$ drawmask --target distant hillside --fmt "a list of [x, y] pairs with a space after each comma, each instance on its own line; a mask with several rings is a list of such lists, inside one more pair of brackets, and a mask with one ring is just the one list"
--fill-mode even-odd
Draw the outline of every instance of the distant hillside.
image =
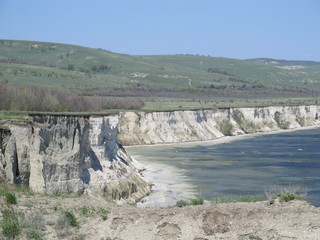
[[88, 48], [71, 45], [53, 43], [22, 41], [0, 40], [0, 70], [2, 79], [13, 83], [26, 84], [32, 84], [45, 86], [75, 88], [86, 88], [120, 86], [130, 86], [142, 84], [153, 86], [169, 88], [201, 88], [205, 86], [227, 84], [252, 84], [259, 82], [268, 86], [281, 86], [291, 88], [299, 87], [316, 89], [320, 89], [320, 63], [304, 61], [291, 61], [268, 59], [241, 60], [192, 55], [146, 56], [133, 56], [113, 53], [105, 50]]
[[[71, 91], [75, 94], [86, 96], [121, 97], [141, 97], [150, 101], [160, 101], [150, 98], [160, 98], [171, 103], [172, 99], [180, 98], [178, 105], [180, 109], [186, 105], [183, 101], [188, 101], [188, 107], [193, 106], [189, 101], [200, 103], [194, 107], [207, 107], [207, 103], [211, 101], [211, 106], [217, 106], [226, 99], [236, 98], [251, 102], [247, 99], [309, 97], [316, 97], [320, 95], [320, 63], [308, 61], [290, 61], [261, 58], [261, 59], [242, 60], [195, 55], [167, 55], [141, 56], [120, 54], [101, 49], [95, 49], [72, 45], [43, 42], [7, 40], [0, 40], [0, 82], [25, 86], [31, 86], [46, 87]], [[256, 106], [262, 102], [253, 100]], [[206, 99], [204, 104], [200, 99]], [[295, 104], [297, 100], [290, 103]], [[282, 99], [278, 104], [283, 103]]]
[[247, 61], [253, 61], [262, 63], [266, 64], [279, 65], [286, 65], [290, 66], [294, 65], [309, 66], [320, 66], [320, 62], [312, 61], [294, 60], [283, 60], [267, 58], [257, 58], [255, 59], [247, 59]]

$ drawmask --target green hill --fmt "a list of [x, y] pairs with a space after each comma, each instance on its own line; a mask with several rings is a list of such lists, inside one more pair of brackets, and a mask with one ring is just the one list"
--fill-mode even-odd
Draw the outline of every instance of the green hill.
[[10, 40], [0, 40], [0, 81], [10, 84], [28, 85], [61, 89], [68, 89], [77, 94], [122, 97], [127, 96], [147, 98], [158, 97], [162, 99], [178, 98], [190, 102], [193, 98], [200, 99], [205, 98], [211, 100], [218, 98], [229, 98], [244, 99], [294, 97], [314, 97], [319, 96], [320, 86], [320, 63], [316, 62], [263, 59], [242, 60], [195, 55], [173, 55], [139, 56], [120, 54], [101, 49], [95, 49], [72, 45], [54, 43]]
[[0, 40], [0, 69], [2, 78], [12, 83], [33, 84], [57, 87], [78, 87], [83, 88], [107, 86], [117, 86], [142, 84], [170, 88], [174, 87], [181, 88], [199, 88], [213, 83], [234, 84], [244, 83], [251, 84], [261, 82], [266, 85], [272, 85], [290, 87], [320, 88], [320, 63], [303, 61], [289, 61], [269, 59], [241, 60], [192, 55], [134, 56], [113, 53], [105, 50], [88, 48], [78, 46], [62, 44], [40, 42], [20, 41]]

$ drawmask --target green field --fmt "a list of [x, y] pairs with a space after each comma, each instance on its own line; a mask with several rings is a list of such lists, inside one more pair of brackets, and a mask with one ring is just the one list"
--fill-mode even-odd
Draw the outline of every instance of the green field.
[[[242, 60], [195, 55], [171, 55], [137, 56], [113, 53], [102, 49], [95, 49], [78, 46], [54, 43], [7, 40], [0, 40], [0, 81], [6, 85], [23, 86], [34, 86], [67, 90], [80, 96], [97, 96], [118, 99], [128, 97], [143, 99], [144, 103], [142, 110], [155, 110], [190, 109], [239, 106], [248, 106], [318, 104], [318, 98], [320, 91], [320, 63], [305, 61], [287, 61], [267, 59]], [[20, 110], [13, 107], [11, 110]]]

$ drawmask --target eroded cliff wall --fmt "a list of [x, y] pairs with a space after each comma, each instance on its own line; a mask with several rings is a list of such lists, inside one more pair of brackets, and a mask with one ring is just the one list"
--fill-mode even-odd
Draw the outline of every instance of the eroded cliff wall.
[[0, 176], [8, 182], [28, 185], [33, 189], [40, 192], [86, 193], [110, 199], [124, 199], [136, 201], [150, 193], [149, 183], [143, 179], [133, 161], [119, 142], [117, 136], [119, 119], [119, 115], [100, 117], [54, 116], [47, 116], [39, 115], [33, 117], [33, 122], [19, 122], [15, 121], [3, 122], [0, 131]]
[[299, 106], [297, 107], [276, 107], [223, 109], [209, 110], [185, 111], [159, 112], [146, 113], [142, 112], [138, 113], [130, 112], [121, 113], [121, 121], [119, 125], [119, 138], [124, 145], [156, 144], [211, 140], [225, 136], [231, 136], [259, 132], [266, 132], [275, 131], [283, 129], [291, 129], [320, 124], [319, 118], [320, 106]]
[[109, 199], [126, 199], [130, 201], [137, 201], [150, 193], [150, 184], [141, 176], [139, 166], [126, 152], [122, 145], [156, 144], [211, 140], [228, 135], [237, 135], [258, 132], [268, 132], [283, 129], [300, 128], [306, 126], [320, 125], [319, 115], [320, 107], [316, 106], [302, 106], [298, 107], [279, 107], [249, 108], [162, 112], [144, 113], [126, 112], [115, 115], [99, 117], [93, 116], [54, 116], [34, 115], [30, 122], [10, 121], [0, 121], [0, 181], [4, 180], [12, 183], [29, 185], [33, 189], [40, 192], [47, 192], [84, 193]]

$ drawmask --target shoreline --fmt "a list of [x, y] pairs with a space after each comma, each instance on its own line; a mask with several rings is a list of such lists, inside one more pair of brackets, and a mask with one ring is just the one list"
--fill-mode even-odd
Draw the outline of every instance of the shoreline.
[[124, 145], [125, 150], [126, 149], [144, 147], [153, 147], [181, 145], [196, 144], [215, 144], [213, 145], [228, 143], [234, 141], [241, 140], [246, 138], [250, 138], [258, 136], [267, 135], [278, 134], [303, 130], [308, 130], [320, 128], [320, 123], [319, 125], [315, 125], [297, 128], [276, 130], [276, 131], [259, 132], [244, 134], [229, 136], [224, 136], [222, 137], [209, 140], [197, 141], [180, 142], [164, 143], [150, 144]]
[[[160, 208], [174, 206], [178, 200], [183, 200], [198, 197], [197, 186], [187, 183], [188, 180], [181, 169], [171, 166], [163, 164], [160, 162], [158, 163], [143, 161], [136, 155], [129, 150], [131, 149], [145, 147], [178, 146], [184, 145], [186, 148], [189, 144], [192, 148], [195, 144], [212, 145], [224, 144], [245, 139], [266, 135], [278, 134], [303, 130], [308, 130], [320, 128], [319, 125], [305, 127], [292, 129], [281, 130], [266, 132], [261, 132], [232, 136], [227, 136], [211, 140], [180, 143], [161, 144], [149, 145], [138, 145], [126, 147], [129, 153], [132, 157], [136, 165], [139, 165], [138, 168], [143, 168], [147, 169], [141, 175], [152, 184], [152, 193], [141, 200], [137, 203], [137, 206], [143, 208]], [[183, 184], [179, 183], [183, 181]]]

